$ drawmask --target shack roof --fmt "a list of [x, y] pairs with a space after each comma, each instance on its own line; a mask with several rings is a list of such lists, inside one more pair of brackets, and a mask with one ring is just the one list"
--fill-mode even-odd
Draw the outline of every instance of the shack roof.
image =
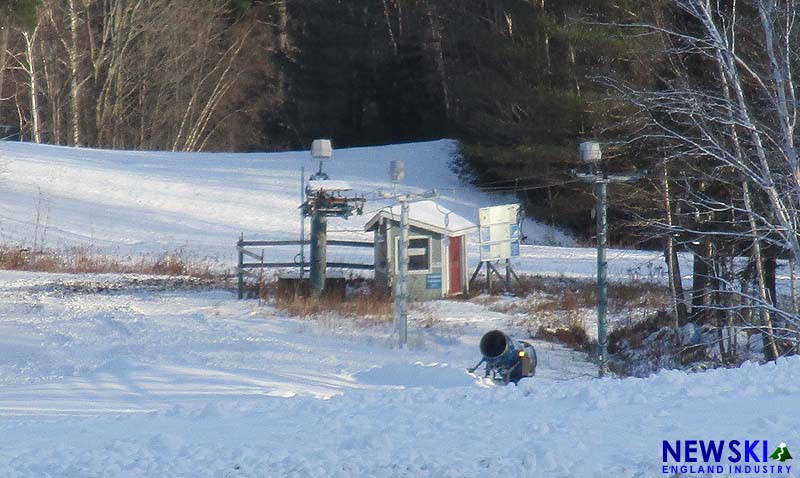
[[[459, 236], [477, 227], [474, 223], [455, 213], [431, 200], [423, 200], [409, 204], [409, 225], [449, 236]], [[399, 222], [401, 214], [401, 207], [399, 204], [394, 206], [384, 208], [365, 224], [365, 231], [370, 231], [375, 229], [382, 219]]]
[[308, 188], [310, 191], [317, 192], [321, 191], [330, 192], [338, 192], [349, 191], [353, 189], [347, 182], [335, 180], [310, 180], [308, 183]]

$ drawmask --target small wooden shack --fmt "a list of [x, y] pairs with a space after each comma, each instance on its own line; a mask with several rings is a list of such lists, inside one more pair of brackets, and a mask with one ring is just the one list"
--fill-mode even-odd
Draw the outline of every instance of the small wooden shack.
[[[468, 289], [468, 272], [466, 242], [466, 235], [477, 228], [475, 224], [431, 200], [411, 203], [409, 209], [409, 300], [431, 300], [465, 293]], [[374, 231], [375, 239], [375, 283], [380, 287], [390, 289], [399, 271], [397, 258], [398, 254], [400, 226], [400, 205], [382, 210], [366, 223], [365, 231]]]

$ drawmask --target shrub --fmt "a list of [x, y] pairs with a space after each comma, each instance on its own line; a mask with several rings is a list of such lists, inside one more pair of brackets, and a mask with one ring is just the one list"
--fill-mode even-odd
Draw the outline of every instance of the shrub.
[[226, 274], [224, 269], [211, 259], [194, 257], [182, 250], [176, 250], [154, 255], [145, 254], [135, 258], [121, 258], [101, 254], [90, 247], [75, 247], [62, 250], [53, 250], [47, 249], [36, 251], [27, 248], [8, 245], [0, 245], [0, 269], [60, 273], [130, 273], [173, 276], [188, 276], [206, 279], [218, 278]]

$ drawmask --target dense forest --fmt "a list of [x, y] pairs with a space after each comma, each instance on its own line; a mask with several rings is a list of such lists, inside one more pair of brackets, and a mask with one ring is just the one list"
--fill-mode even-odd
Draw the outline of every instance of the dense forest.
[[627, 2], [587, 0], [563, 2], [420, 0], [283, 0], [279, 1], [183, 0], [3, 0], [5, 12], [2, 29], [2, 124], [18, 124], [27, 140], [83, 146], [183, 150], [254, 150], [305, 147], [314, 136], [331, 136], [339, 147], [455, 136], [470, 144], [511, 145], [538, 143], [543, 154], [554, 155], [551, 146], [574, 142], [578, 135], [593, 133], [592, 107], [598, 88], [590, 75], [626, 70], [625, 64], [634, 56], [633, 43], [619, 36], [609, 36], [600, 23], [634, 16]]
[[[739, 2], [690, 0], [115, 0], [0, 0], [0, 125], [16, 126], [25, 141], [92, 147], [190, 151], [305, 149], [314, 137], [330, 137], [338, 147], [451, 137], [459, 140], [461, 150], [453, 165], [463, 177], [488, 191], [518, 195], [531, 215], [571, 229], [588, 240], [593, 235], [591, 186], [576, 179], [579, 141], [594, 138], [604, 145], [603, 171], [632, 174], [638, 181], [612, 187], [613, 240], [663, 248], [671, 279], [676, 328], [691, 321], [718, 325], [721, 355], [735, 356], [736, 336], [724, 337], [725, 325], [747, 324], [764, 331], [765, 351], [772, 357], [796, 348], [797, 304], [792, 280], [791, 303], [779, 303], [775, 282], [777, 262], [787, 258], [792, 277], [800, 250], [797, 213], [800, 208], [800, 158], [796, 149], [798, 21], [794, 0], [747, 0]], [[682, 250], [695, 256], [693, 290], [683, 291], [677, 255]]]

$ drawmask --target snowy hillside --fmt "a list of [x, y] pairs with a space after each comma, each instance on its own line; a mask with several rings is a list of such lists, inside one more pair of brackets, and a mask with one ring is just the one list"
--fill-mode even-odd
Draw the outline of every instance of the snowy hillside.
[[[77, 245], [90, 246], [96, 252], [120, 256], [181, 250], [194, 255], [212, 257], [229, 266], [235, 263], [235, 242], [241, 232], [253, 239], [295, 239], [299, 237], [300, 167], [304, 166], [308, 175], [317, 165], [307, 152], [235, 154], [205, 154], [107, 151], [7, 142], [0, 142], [0, 242], [30, 247], [35, 243], [55, 250]], [[326, 168], [332, 179], [348, 181], [356, 193], [368, 196], [364, 215], [345, 220], [330, 220], [331, 238], [371, 238], [360, 231], [365, 223], [379, 210], [392, 204], [375, 196], [377, 190], [391, 191], [387, 170], [392, 159], [405, 160], [407, 176], [400, 190], [419, 193], [434, 187], [440, 191], [439, 201], [446, 207], [475, 222], [479, 207], [513, 201], [511, 197], [486, 194], [462, 183], [449, 167], [456, 150], [455, 141], [442, 141], [338, 150]], [[595, 250], [558, 247], [575, 245], [563, 232], [527, 219], [522, 226], [532, 245], [523, 246], [516, 264], [517, 270], [545, 275], [591, 278], [596, 268]], [[663, 259], [658, 252], [609, 251], [610, 278], [623, 281], [633, 276], [664, 281]], [[344, 252], [332, 248], [329, 260], [371, 261], [371, 251]], [[294, 247], [270, 250], [278, 261], [291, 260], [297, 252]], [[479, 261], [476, 244], [469, 247], [471, 268]], [[688, 274], [691, 265], [688, 261], [683, 268]]]
[[[179, 248], [231, 262], [234, 255], [234, 244], [241, 231], [248, 237], [267, 239], [297, 239], [299, 232], [300, 168], [304, 166], [308, 176], [317, 166], [307, 151], [286, 153], [244, 154], [197, 154], [103, 151], [7, 142], [0, 142], [0, 239], [30, 246], [33, 242], [38, 220], [39, 235], [44, 234], [45, 245], [54, 248], [77, 244], [90, 245], [104, 252], [117, 253], [162, 252]], [[377, 190], [391, 191], [388, 171], [390, 160], [405, 160], [407, 176], [400, 190], [420, 193], [433, 187], [439, 190], [441, 203], [458, 214], [476, 221], [478, 208], [508, 201], [507, 197], [486, 195], [461, 183], [449, 167], [456, 150], [454, 141], [444, 141], [339, 150], [325, 168], [331, 179], [347, 181], [356, 193], [367, 195], [366, 214], [348, 221], [331, 220], [331, 236], [359, 236], [364, 224], [375, 212], [391, 203], [376, 198]], [[570, 244], [571, 240], [559, 231], [526, 221], [527, 233], [533, 242]]]

